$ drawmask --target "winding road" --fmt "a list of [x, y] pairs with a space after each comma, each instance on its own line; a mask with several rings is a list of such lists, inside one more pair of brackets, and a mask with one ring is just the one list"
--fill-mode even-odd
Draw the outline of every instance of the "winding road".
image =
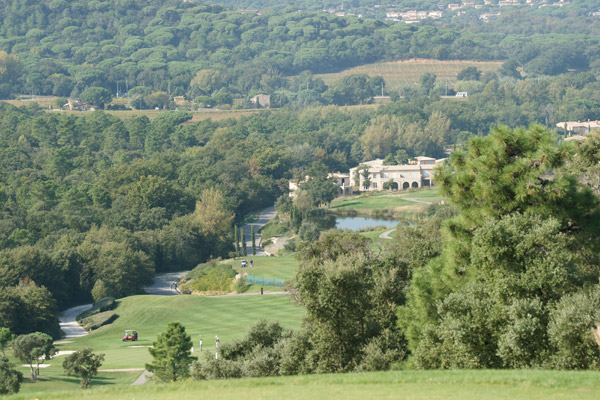
[[76, 320], [76, 317], [83, 312], [91, 308], [93, 304], [85, 304], [68, 309], [63, 312], [59, 317], [59, 322], [60, 328], [65, 332], [65, 336], [62, 340], [70, 339], [87, 335], [89, 333], [79, 325]]
[[178, 272], [168, 273], [157, 275], [154, 279], [153, 284], [144, 288], [146, 294], [155, 295], [165, 295], [163, 296], [177, 295], [181, 294], [176, 288], [175, 283], [179, 282], [189, 271], [182, 271]]
[[269, 207], [261, 212], [257, 221], [253, 222], [253, 223], [242, 226], [245, 236], [246, 240], [246, 244], [247, 254], [251, 256], [252, 250], [251, 225], [255, 225], [255, 230], [256, 256], [267, 256], [271, 255], [267, 253], [259, 246], [262, 242], [262, 238], [259, 232], [262, 227], [272, 219], [275, 217], [276, 213], [275, 207]]

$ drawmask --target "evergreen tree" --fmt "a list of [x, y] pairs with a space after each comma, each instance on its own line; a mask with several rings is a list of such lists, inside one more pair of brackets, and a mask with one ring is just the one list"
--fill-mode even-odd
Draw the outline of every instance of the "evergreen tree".
[[247, 254], [247, 248], [246, 243], [245, 232], [243, 228], [242, 227], [241, 233], [242, 251], [242, 256], [246, 256]]
[[22, 373], [14, 369], [14, 365], [10, 363], [6, 358], [0, 358], [0, 395], [8, 394], [13, 393], [17, 393], [23, 380], [23, 376]]
[[167, 330], [158, 336], [157, 340], [149, 350], [154, 359], [151, 364], [146, 364], [146, 369], [152, 372], [159, 380], [167, 382], [176, 381], [185, 378], [189, 376], [189, 368], [191, 364], [196, 358], [191, 355], [192, 342], [190, 336], [186, 334], [185, 327], [178, 322], [172, 322], [168, 324]]
[[239, 229], [238, 225], [235, 225], [234, 229], [235, 245], [236, 257], [239, 256], [240, 252], [239, 241]]
[[256, 250], [255, 233], [255, 226], [253, 225], [251, 225], [251, 232], [252, 250], [252, 255], [256, 255]]

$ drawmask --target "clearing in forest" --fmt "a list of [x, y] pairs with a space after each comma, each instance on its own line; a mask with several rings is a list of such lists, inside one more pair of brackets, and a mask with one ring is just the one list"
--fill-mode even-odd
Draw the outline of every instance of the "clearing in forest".
[[407, 60], [388, 62], [382, 62], [358, 66], [335, 73], [323, 74], [315, 75], [322, 78], [327, 85], [331, 85], [334, 82], [346, 76], [353, 74], [366, 74], [372, 77], [376, 76], [380, 76], [384, 78], [388, 91], [395, 90], [401, 87], [419, 85], [420, 77], [425, 73], [429, 72], [434, 73], [437, 77], [437, 82], [446, 82], [449, 88], [453, 87], [459, 72], [468, 67], [476, 67], [484, 73], [489, 72], [494, 72], [499, 69], [502, 64], [500, 61], [489, 62], [466, 60], [445, 60], [445, 61], [426, 59], [413, 59]]

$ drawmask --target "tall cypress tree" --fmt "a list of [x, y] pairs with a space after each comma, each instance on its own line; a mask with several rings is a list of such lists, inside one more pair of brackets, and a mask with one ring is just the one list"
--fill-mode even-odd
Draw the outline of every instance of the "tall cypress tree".
[[236, 257], [240, 255], [239, 238], [239, 228], [236, 224], [234, 227], [235, 246], [236, 256]]
[[242, 253], [242, 256], [246, 256], [247, 254], [247, 249], [246, 245], [245, 232], [243, 228], [242, 227], [241, 231]]
[[255, 226], [253, 225], [251, 225], [251, 232], [252, 250], [252, 255], [256, 255], [256, 250], [255, 233]]

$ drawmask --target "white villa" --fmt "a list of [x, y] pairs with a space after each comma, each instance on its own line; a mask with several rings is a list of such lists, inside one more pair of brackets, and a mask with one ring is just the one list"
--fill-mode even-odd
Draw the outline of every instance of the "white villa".
[[[434, 168], [446, 159], [438, 159], [421, 156], [416, 158], [407, 164], [401, 165], [383, 165], [384, 160], [380, 159], [365, 162], [358, 166], [350, 169], [350, 181], [352, 185], [356, 185], [356, 177], [358, 172], [360, 179], [360, 190], [377, 191], [383, 190], [383, 184], [390, 181], [392, 190], [426, 187], [431, 187]], [[368, 176], [371, 182], [368, 189], [364, 188], [364, 179], [363, 174], [358, 171], [364, 167], [368, 168]]]

